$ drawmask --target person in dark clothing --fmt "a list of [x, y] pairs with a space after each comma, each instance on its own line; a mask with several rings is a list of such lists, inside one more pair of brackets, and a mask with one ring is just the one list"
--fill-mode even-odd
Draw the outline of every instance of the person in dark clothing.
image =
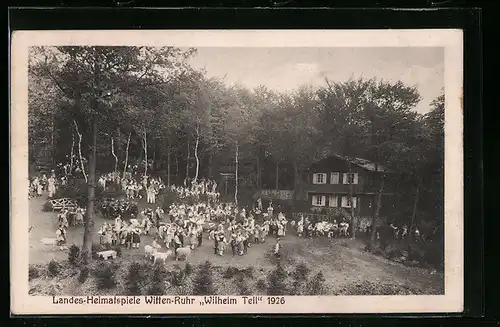
[[203, 236], [201, 231], [199, 231], [197, 235], [198, 246], [199, 248], [202, 244]]
[[178, 235], [179, 239], [181, 243], [181, 246], [184, 247], [184, 234], [183, 232], [179, 232]]
[[246, 254], [247, 254], [249, 245], [248, 240], [246, 237], [243, 241], [243, 249], [244, 247], [243, 253]]
[[217, 255], [218, 244], [219, 240], [219, 236], [217, 234], [214, 239], [214, 254]]
[[231, 240], [231, 244], [232, 254], [234, 257], [237, 253], [237, 247], [235, 238], [233, 238]]

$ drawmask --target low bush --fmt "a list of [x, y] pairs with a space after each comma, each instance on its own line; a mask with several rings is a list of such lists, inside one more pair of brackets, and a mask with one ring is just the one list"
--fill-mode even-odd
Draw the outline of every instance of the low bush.
[[174, 269], [171, 273], [171, 281], [172, 285], [177, 286], [183, 286], [185, 281], [186, 275], [184, 270], [176, 269]]
[[200, 265], [199, 270], [198, 268], [197, 274], [193, 282], [193, 295], [211, 295], [215, 294], [215, 287], [213, 281], [213, 268], [211, 262], [207, 260], [204, 264]]
[[165, 282], [167, 281], [168, 277], [168, 273], [163, 263], [160, 262], [155, 264], [153, 269], [151, 281], [151, 286], [149, 290], [148, 291], [148, 295], [161, 295], [165, 294], [166, 289]]
[[237, 275], [239, 271], [238, 270], [237, 268], [230, 266], [228, 266], [224, 271], [222, 277], [226, 279], [230, 279]]
[[80, 249], [78, 246], [73, 244], [69, 247], [68, 258], [68, 262], [72, 265], [77, 265], [79, 261]]
[[251, 295], [251, 291], [245, 279], [245, 275], [241, 274], [239, 274], [236, 280], [236, 284], [240, 295], [244, 296], [245, 295]]
[[128, 268], [127, 281], [126, 280], [127, 295], [140, 295], [141, 293], [141, 289], [140, 284], [144, 277], [144, 274], [142, 270], [142, 266], [140, 263], [136, 262], [132, 262]]
[[80, 273], [78, 277], [78, 281], [81, 283], [84, 283], [87, 279], [89, 275], [90, 270], [89, 268], [85, 266], [80, 271]]
[[326, 294], [325, 280], [324, 276], [322, 272], [319, 272], [311, 279], [307, 285], [307, 295], [322, 295]]
[[116, 267], [113, 263], [103, 262], [99, 265], [98, 265], [95, 271], [95, 275], [98, 289], [101, 290], [111, 289], [115, 287], [117, 283], [115, 279]]
[[267, 290], [267, 285], [265, 280], [263, 279], [259, 279], [256, 284], [256, 287], [258, 290], [263, 292]]
[[268, 280], [267, 295], [284, 295], [288, 294], [287, 286], [286, 282], [287, 274], [282, 265], [278, 262], [275, 269], [269, 274]]
[[410, 287], [403, 285], [394, 284], [386, 283], [376, 283], [369, 281], [362, 281], [364, 282], [348, 285], [342, 288], [337, 294], [340, 295], [410, 295], [419, 294], [418, 290], [415, 290]]
[[[88, 197], [88, 193], [86, 184], [84, 180], [76, 179], [70, 179], [67, 185], [63, 187], [59, 187], [56, 191], [54, 198], [69, 198], [74, 199], [81, 207], [86, 206]], [[100, 189], [96, 189], [96, 197], [98, 194]]]
[[187, 276], [191, 275], [193, 271], [193, 266], [188, 262], [186, 262], [185, 266], [184, 271]]
[[40, 272], [37, 266], [31, 265], [29, 267], [29, 280], [32, 280], [40, 277]]
[[59, 275], [62, 269], [62, 265], [57, 261], [53, 259], [49, 262], [48, 267], [48, 273], [49, 277], [55, 277]]
[[243, 270], [244, 275], [249, 278], [253, 278], [255, 270], [253, 269], [255, 268], [250, 266]]
[[305, 263], [299, 263], [301, 264], [297, 265], [295, 270], [292, 274], [293, 282], [292, 294], [294, 295], [298, 295], [302, 294], [303, 290], [304, 287], [307, 282], [309, 273], [310, 273], [310, 269], [308, 267]]

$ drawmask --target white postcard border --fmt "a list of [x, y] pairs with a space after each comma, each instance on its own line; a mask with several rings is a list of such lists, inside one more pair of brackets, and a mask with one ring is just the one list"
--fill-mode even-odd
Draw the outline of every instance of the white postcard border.
[[[188, 30], [42, 31], [13, 31], [11, 42], [11, 119], [10, 123], [11, 149], [11, 195], [10, 238], [11, 313], [18, 314], [170, 314], [195, 313], [276, 313], [290, 314], [305, 313], [416, 313], [461, 312], [463, 308], [464, 279], [463, 264], [463, 112], [463, 35], [461, 30], [443, 30], [424, 29], [420, 30]], [[142, 304], [122, 306], [118, 305], [52, 305], [52, 297], [28, 296], [28, 285], [29, 246], [27, 232], [29, 227], [27, 190], [29, 185], [28, 176], [28, 75], [27, 71], [28, 57], [28, 47], [37, 45], [165, 45], [186, 47], [445, 47], [445, 53], [445, 295], [403, 296], [287, 296], [285, 305], [271, 305], [264, 303], [253, 305], [244, 305], [241, 297], [235, 296], [240, 302], [236, 305], [147, 305], [141, 296]]]

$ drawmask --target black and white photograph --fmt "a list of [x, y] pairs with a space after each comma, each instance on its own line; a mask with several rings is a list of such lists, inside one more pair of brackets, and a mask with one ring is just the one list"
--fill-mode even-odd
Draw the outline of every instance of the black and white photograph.
[[[402, 311], [417, 308], [427, 312], [440, 302], [447, 311], [461, 310], [463, 286], [462, 277], [462, 186], [461, 163], [462, 71], [461, 42], [460, 31], [425, 31], [418, 37], [382, 31], [331, 34], [331, 39], [313, 32], [284, 33], [283, 40], [263, 30], [239, 39], [234, 31], [167, 32], [157, 31], [148, 43], [148, 31], [122, 32], [75, 32], [71, 37], [49, 31], [38, 38], [26, 31], [17, 73], [13, 67], [13, 98], [12, 111], [20, 103], [11, 119], [12, 165], [12, 238], [20, 247], [12, 252], [11, 272], [23, 286], [12, 294], [20, 297], [19, 311], [70, 312], [130, 313], [209, 312], [318, 312]], [[355, 303], [369, 299], [380, 302], [359, 307]], [[409, 297], [418, 305], [403, 307]]]

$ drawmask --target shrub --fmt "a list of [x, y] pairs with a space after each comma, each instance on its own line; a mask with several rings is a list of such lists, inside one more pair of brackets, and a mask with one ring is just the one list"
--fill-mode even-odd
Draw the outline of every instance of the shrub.
[[238, 269], [234, 267], [228, 266], [224, 271], [222, 277], [226, 279], [230, 279], [234, 277], [234, 276], [238, 274]]
[[79, 275], [78, 280], [80, 283], [84, 283], [87, 279], [89, 275], [89, 268], [87, 267], [83, 267]]
[[137, 262], [132, 262], [134, 263], [131, 263], [128, 270], [126, 288], [127, 286], [127, 295], [140, 295], [141, 293], [140, 287], [140, 283], [144, 276], [142, 272], [142, 268], [141, 264]]
[[249, 278], [253, 278], [254, 274], [254, 267], [250, 267], [252, 266], [248, 267], [243, 271], [244, 275], [248, 277]]
[[[54, 196], [56, 198], [70, 198], [75, 199], [77, 203], [81, 206], [85, 206], [87, 203], [88, 196], [86, 184], [84, 180], [76, 179], [70, 179], [67, 185], [63, 187], [58, 188]], [[96, 196], [98, 196], [100, 190], [96, 188]]]
[[342, 289], [339, 293], [339, 295], [411, 295], [420, 294], [421, 292], [405, 285], [394, 284], [388, 283], [374, 283], [370, 281], [362, 281], [364, 282], [348, 285]]
[[193, 282], [193, 295], [211, 295], [215, 294], [215, 288], [213, 282], [213, 271], [211, 262], [207, 260], [204, 264], [202, 264], [198, 270], [197, 275]]
[[267, 291], [268, 295], [287, 295], [287, 289], [286, 282], [287, 274], [281, 264], [278, 262], [275, 269], [271, 272], [268, 279], [269, 285], [268, 283]]
[[256, 288], [261, 291], [265, 291], [267, 288], [267, 287], [266, 283], [264, 279], [259, 279], [256, 284]]
[[292, 274], [293, 280], [293, 287], [292, 294], [294, 295], [298, 295], [302, 294], [302, 290], [304, 285], [307, 281], [310, 270], [305, 263], [300, 263]]
[[80, 249], [78, 246], [73, 244], [73, 245], [70, 246], [68, 254], [68, 261], [71, 265], [75, 265], [77, 264], [79, 259]]
[[150, 295], [161, 295], [165, 294], [166, 289], [165, 282], [168, 276], [168, 273], [165, 268], [164, 264], [159, 262], [154, 265], [153, 273], [152, 275], [151, 286], [147, 293]]
[[186, 262], [184, 271], [187, 276], [191, 275], [193, 271], [193, 269], [192, 265], [188, 262]]
[[239, 274], [236, 280], [236, 284], [238, 288], [239, 292], [239, 295], [251, 295], [251, 292], [245, 279], [245, 275], [241, 274]]
[[325, 279], [323, 273], [319, 271], [312, 279], [308, 284], [307, 287], [307, 295], [322, 295], [326, 293], [325, 283]]
[[49, 262], [48, 267], [48, 273], [50, 277], [56, 277], [61, 271], [62, 267], [60, 263], [53, 259]]
[[175, 286], [182, 286], [184, 283], [186, 275], [184, 270], [179, 270], [181, 269], [177, 266], [171, 273], [171, 283]]
[[95, 272], [95, 273], [97, 284], [98, 289], [102, 290], [107, 289], [111, 289], [115, 287], [116, 286], [116, 282], [115, 277], [116, 267], [112, 264], [106, 262], [102, 262], [97, 268]]
[[39, 277], [40, 277], [40, 272], [38, 268], [38, 267], [31, 265], [29, 267], [29, 280], [35, 279]]

